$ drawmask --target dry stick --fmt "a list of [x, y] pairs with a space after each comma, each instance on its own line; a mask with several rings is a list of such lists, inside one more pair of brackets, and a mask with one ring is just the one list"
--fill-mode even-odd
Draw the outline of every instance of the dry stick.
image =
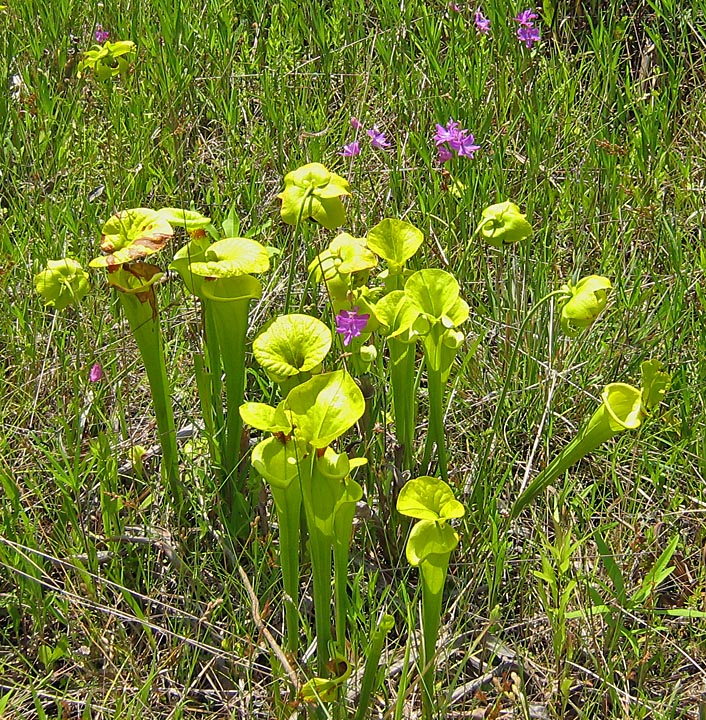
[[250, 583], [247, 575], [242, 567], [238, 564], [238, 571], [242, 580], [250, 600], [253, 619], [258, 629], [261, 633], [279, 661], [287, 674], [291, 683], [296, 690], [299, 691], [300, 685], [296, 673], [288, 661], [285, 654], [265, 625], [260, 613], [259, 602]]
[[469, 697], [473, 697], [484, 686], [491, 683], [494, 678], [501, 676], [515, 667], [515, 663], [511, 661], [503, 661], [499, 664], [483, 675], [468, 682], [458, 687], [454, 690], [448, 703], [448, 708], [461, 702]]

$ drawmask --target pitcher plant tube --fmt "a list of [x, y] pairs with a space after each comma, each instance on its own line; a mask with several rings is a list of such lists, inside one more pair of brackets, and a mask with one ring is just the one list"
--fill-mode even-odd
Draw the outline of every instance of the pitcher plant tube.
[[405, 298], [404, 290], [396, 290], [389, 293], [375, 304], [375, 312], [381, 324], [380, 332], [385, 336], [389, 354], [388, 370], [392, 395], [392, 404], [397, 442], [401, 452], [402, 469], [411, 472], [414, 463], [413, 454], [417, 421], [417, 401], [415, 388], [416, 362], [416, 341], [418, 336], [412, 332], [411, 327], [418, 314]]
[[453, 275], [438, 269], [425, 269], [412, 274], [405, 284], [404, 292], [408, 302], [417, 314], [412, 326], [413, 331], [420, 335], [426, 364], [429, 401], [429, 429], [425, 458], [429, 458], [432, 443], [436, 444], [439, 472], [445, 480], [448, 476], [448, 463], [444, 427], [445, 390], [453, 361], [464, 340], [464, 335], [457, 328], [467, 320], [469, 315], [469, 306], [460, 296], [460, 287]]
[[[240, 410], [243, 420], [252, 427], [274, 433], [276, 441], [284, 444], [284, 449], [267, 446], [279, 467], [288, 464], [297, 468], [290, 477], [297, 478], [301, 493], [308, 533], [308, 545], [312, 568], [318, 671], [323, 674], [327, 662], [331, 638], [331, 575], [332, 557], [334, 562], [336, 633], [338, 652], [345, 650], [345, 629], [347, 610], [347, 594], [346, 587], [349, 544], [356, 502], [362, 497], [362, 487], [350, 477], [351, 470], [367, 462], [362, 458], [349, 458], [346, 453], [336, 453], [330, 445], [357, 422], [365, 410], [365, 403], [362, 393], [353, 379], [344, 369], [314, 376], [291, 390], [276, 408], [259, 403], [244, 403]], [[281, 554], [283, 574], [290, 587], [286, 591], [293, 599], [297, 597], [293, 567], [298, 560], [291, 551]], [[294, 524], [299, 521], [291, 511], [285, 519], [278, 515], [280, 521], [288, 524], [287, 534], [291, 537], [295, 534]], [[266, 460], [264, 446], [255, 457]], [[288, 638], [293, 635], [288, 627]]]
[[208, 218], [192, 211], [168, 208], [158, 211], [146, 208], [134, 208], [115, 213], [102, 227], [100, 247], [105, 254], [91, 261], [90, 266], [107, 268], [109, 284], [117, 290], [120, 302], [143, 360], [150, 387], [157, 423], [162, 454], [162, 475], [166, 480], [180, 512], [183, 504], [183, 486], [180, 480], [173, 409], [164, 353], [155, 286], [163, 275], [157, 266], [142, 262], [144, 258], [160, 251], [173, 236], [173, 225], [185, 224], [187, 220], [205, 225], [210, 222]]
[[449, 521], [463, 517], [466, 509], [455, 497], [449, 485], [439, 478], [427, 476], [410, 480], [400, 491], [397, 502], [397, 509], [401, 514], [419, 520], [411, 529], [406, 546], [406, 557], [411, 566], [419, 568], [422, 591], [422, 644], [419, 663], [422, 681], [424, 717], [429, 720], [433, 717], [434, 659], [442, 609], [443, 592], [451, 553], [458, 545], [459, 537]]
[[244, 496], [238, 485], [236, 472], [240, 459], [242, 424], [239, 408], [243, 400], [245, 381], [245, 353], [250, 301], [262, 297], [262, 284], [249, 273], [261, 273], [269, 270], [270, 263], [268, 250], [255, 240], [237, 237], [226, 238], [209, 244], [204, 237], [196, 237], [177, 252], [170, 267], [180, 274], [188, 289], [201, 300], [208, 349], [209, 371], [218, 392], [221, 366], [224, 372], [227, 411], [221, 437], [222, 464], [225, 477], [224, 502], [231, 511], [230, 524], [237, 535], [247, 526], [247, 511]]
[[309, 472], [306, 443], [292, 438], [290, 424], [282, 412], [278, 419], [278, 410], [259, 403], [245, 403], [240, 409], [243, 420], [248, 425], [273, 432], [272, 436], [259, 442], [252, 451], [251, 462], [253, 467], [269, 485], [278, 519], [280, 560], [285, 598], [285, 620], [287, 649], [292, 653], [296, 653], [299, 646], [299, 564], [302, 474]]
[[661, 363], [653, 360], [642, 363], [642, 384], [640, 389], [626, 383], [612, 383], [605, 386], [601, 396], [601, 404], [577, 435], [564, 449], [525, 489], [516, 499], [511, 512], [510, 519], [514, 519], [548, 486], [562, 476], [564, 472], [586, 455], [616, 435], [626, 430], [637, 429], [664, 397], [671, 383], [670, 377], [662, 368]]
[[[454, 358], [464, 339], [463, 334], [456, 328], [467, 320], [470, 306], [460, 297], [460, 287], [453, 275], [438, 269], [423, 269], [409, 276], [402, 291], [393, 291], [376, 305], [376, 312], [387, 329], [391, 360], [390, 369], [396, 423], [400, 423], [402, 446], [411, 448], [415, 426], [413, 366], [414, 351], [410, 343], [419, 338], [424, 349], [429, 403], [429, 428], [425, 461], [428, 467], [432, 446], [436, 445], [439, 471], [445, 479], [449, 474], [444, 429], [444, 402], [445, 388]], [[406, 462], [411, 463], [411, 458], [406, 454]]]
[[154, 286], [164, 275], [157, 266], [142, 261], [109, 268], [108, 282], [117, 292], [124, 313], [140, 353], [148, 379], [154, 408], [162, 453], [161, 468], [162, 475], [166, 480], [177, 507], [180, 512], [184, 498], [184, 488], [179, 475], [178, 453], [170, 383], [167, 376], [162, 335], [156, 296]]

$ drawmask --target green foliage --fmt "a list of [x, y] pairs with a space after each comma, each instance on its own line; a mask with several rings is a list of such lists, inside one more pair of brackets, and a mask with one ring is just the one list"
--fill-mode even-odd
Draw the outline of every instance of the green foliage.
[[127, 57], [135, 52], [135, 43], [129, 40], [116, 42], [106, 41], [102, 46], [94, 45], [92, 49], [85, 52], [82, 60], [78, 64], [77, 69], [80, 74], [89, 69], [94, 72], [98, 80], [104, 81], [119, 74], [124, 75], [129, 71], [129, 63]]
[[578, 335], [584, 329], [591, 326], [598, 316], [604, 311], [607, 301], [607, 293], [613, 287], [609, 279], [604, 277], [592, 275], [581, 279], [575, 286], [569, 283], [561, 287], [567, 294], [567, 300], [563, 305], [561, 313], [563, 331], [570, 336]]
[[42, 297], [46, 305], [54, 307], [58, 310], [62, 310], [71, 305], [78, 304], [89, 291], [90, 287], [87, 274], [78, 262], [69, 258], [57, 260], [48, 260], [47, 268], [34, 276], [35, 289]]
[[311, 163], [288, 173], [284, 178], [285, 188], [277, 197], [282, 201], [281, 215], [284, 222], [291, 225], [298, 225], [302, 220], [311, 219], [330, 230], [334, 229], [344, 224], [346, 219], [345, 209], [340, 198], [350, 194], [350, 186], [347, 180], [337, 174], [329, 172], [321, 163]]
[[532, 233], [532, 228], [525, 215], [521, 213], [519, 207], [509, 201], [485, 207], [482, 213], [482, 218], [476, 230], [486, 241], [490, 245], [499, 249], [506, 245], [513, 244], [529, 237]]
[[167, 219], [156, 211], [144, 208], [135, 208], [116, 213], [101, 228], [101, 250], [107, 255], [92, 259], [90, 267], [112, 267], [142, 259], [163, 249], [174, 233]]
[[[0, 103], [0, 305], [2, 424], [0, 435], [0, 715], [115, 718], [221, 717], [237, 693], [239, 714], [287, 718], [293, 711], [270, 640], [282, 645], [302, 685], [312, 675], [328, 680], [303, 651], [320, 635], [310, 611], [312, 552], [304, 524], [291, 542], [283, 531], [274, 481], [260, 489], [257, 469], [275, 468], [295, 489], [309, 470], [291, 467], [307, 446], [277, 435], [294, 431], [288, 418], [273, 420], [281, 392], [252, 360], [250, 340], [285, 306], [335, 325], [317, 274], [343, 267], [327, 284], [333, 307], [371, 314], [365, 336], [323, 358], [327, 372], [345, 367], [364, 390], [364, 412], [317, 464], [317, 482], [331, 482], [328, 506], [347, 467], [365, 458], [355, 477], [366, 501], [346, 533], [352, 502], [339, 515], [348, 556], [322, 581], [345, 614], [328, 652], [342, 653], [354, 670], [334, 702], [296, 710], [329, 717], [416, 714], [421, 685], [415, 665], [419, 573], [401, 561], [408, 528], [393, 507], [406, 478], [438, 471], [438, 454], [425, 447], [434, 385], [400, 299], [408, 275], [431, 267], [454, 274], [470, 315], [444, 338], [455, 346], [441, 404], [449, 483], [468, 511], [454, 526], [462, 545], [449, 568], [439, 635], [445, 639], [429, 689], [440, 716], [504, 714], [676, 720], [699, 712], [704, 646], [700, 517], [705, 499], [703, 283], [705, 249], [701, 179], [704, 174], [703, 5], [697, 2], [549, 3], [538, 9], [542, 41], [530, 52], [517, 40], [512, 8], [498, 2], [481, 8], [491, 21], [491, 35], [476, 35], [472, 10], [418, 2], [242, 3], [141, 3], [26, 0], [0, 10], [7, 101]], [[153, 206], [196, 255], [223, 238], [245, 237], [267, 246], [272, 270], [256, 278], [208, 280], [211, 299], [255, 299], [239, 316], [223, 301], [222, 348], [204, 298], [187, 296], [158, 253], [131, 262], [96, 278], [78, 307], [57, 315], [32, 291], [33, 276], [55, 258], [74, 257], [84, 268], [95, 254], [100, 231], [117, 210]], [[158, 473], [166, 465], [143, 364], [112, 284], [154, 297], [163, 335], [167, 401], [175, 414], [178, 473], [187, 491], [182, 521]], [[618, 433], [535, 493], [518, 516], [514, 504], [582, 429], [604, 386], [615, 381], [636, 387], [646, 357], [668, 362], [671, 387], [656, 360], [644, 370], [639, 429]], [[333, 233], [317, 222], [284, 227], [276, 196], [289, 169], [316, 161], [350, 181], [343, 228], [353, 238], [330, 251]], [[246, 498], [242, 541], [232, 532], [225, 454], [225, 418], [240, 419], [232, 373], [241, 350], [243, 397], [270, 406], [272, 437], [249, 459], [248, 432], [231, 427], [232, 485]], [[599, 319], [572, 338], [556, 331], [561, 310], [553, 301], [532, 307], [564, 281], [593, 274], [612, 278], [613, 289]], [[424, 239], [399, 275], [375, 274], [366, 235], [384, 218], [410, 223]], [[101, 83], [89, 66], [76, 75], [97, 24], [139, 45], [126, 74]], [[531, 237], [490, 252], [476, 228], [483, 209], [512, 197], [533, 230]], [[480, 151], [439, 164], [431, 133], [451, 117], [473, 131]], [[355, 696], [376, 622], [385, 612], [396, 618], [372, 670], [370, 701]], [[467, 691], [484, 671], [502, 673], [512, 656], [525, 683], [488, 683], [474, 697]], [[386, 151], [371, 147], [365, 130], [377, 123], [392, 143]], [[278, 559], [293, 547], [303, 570], [288, 574]], [[225, 230], [218, 232], [179, 207], [203, 209]], [[134, 446], [147, 447], [140, 474], [129, 470]], [[358, 139], [361, 155], [341, 159], [341, 146]], [[101, 363], [105, 379], [88, 383], [91, 364]], [[430, 568], [425, 581], [438, 586], [439, 568]], [[257, 609], [235, 565], [250, 579]], [[331, 627], [332, 601], [319, 622]], [[638, 406], [632, 394], [621, 419]], [[188, 273], [186, 287], [207, 279]], [[473, 664], [482, 644], [484, 670]]]
[[431, 719], [434, 705], [433, 694], [434, 659], [441, 614], [443, 589], [445, 584], [450, 554], [458, 546], [459, 536], [447, 521], [465, 516], [465, 507], [455, 499], [452, 489], [442, 480], [427, 475], [409, 481], [401, 491], [397, 501], [397, 509], [401, 514], [420, 519], [413, 527], [407, 540], [406, 554], [409, 564], [419, 568], [422, 590], [422, 610], [420, 619], [423, 637], [421, 661], [425, 718]]
[[386, 261], [391, 275], [399, 274], [406, 264], [417, 252], [424, 240], [423, 232], [407, 222], [392, 218], [386, 218], [371, 229], [366, 236], [367, 247]]
[[332, 338], [329, 328], [321, 321], [308, 315], [292, 314], [278, 317], [262, 331], [253, 342], [253, 353], [256, 360], [275, 382], [281, 383], [290, 378], [302, 375], [306, 380], [309, 373], [321, 370], [322, 362], [330, 350]]
[[455, 498], [452, 490], [447, 484], [434, 477], [424, 476], [409, 481], [401, 490], [397, 500], [397, 508], [400, 513], [411, 518], [430, 521], [444, 521], [463, 517], [465, 510], [462, 504]]

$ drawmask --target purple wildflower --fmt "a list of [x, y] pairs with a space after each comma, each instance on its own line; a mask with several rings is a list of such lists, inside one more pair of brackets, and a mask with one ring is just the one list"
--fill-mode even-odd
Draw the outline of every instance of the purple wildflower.
[[453, 155], [452, 151], [442, 144], [441, 146], [438, 146], [438, 158], [440, 163], [445, 163], [452, 159]]
[[480, 146], [476, 145], [473, 134], [466, 129], [460, 127], [458, 122], [450, 119], [446, 126], [436, 124], [436, 131], [434, 136], [434, 140], [439, 154], [439, 160], [442, 164], [448, 161], [453, 157], [454, 153], [460, 157], [468, 157], [473, 158], [475, 152]]
[[459, 123], [451, 119], [450, 119], [445, 127], [437, 123], [436, 126], [436, 132], [434, 137], [435, 143], [438, 146], [447, 143], [453, 142], [457, 140], [459, 132]]
[[102, 25], [98, 24], [96, 27], [94, 34], [95, 40], [100, 44], [102, 44], [108, 40], [110, 32], [103, 29]]
[[354, 337], [360, 336], [365, 327], [370, 316], [369, 314], [358, 314], [359, 307], [355, 306], [351, 311], [345, 310], [341, 310], [336, 316], [336, 331], [343, 335], [343, 342], [344, 346], [349, 345]]
[[460, 13], [461, 11], [461, 7], [457, 4], [455, 2], [451, 1], [452, 2], [449, 2], [448, 6], [450, 10], [456, 13]]
[[517, 36], [520, 41], [524, 43], [527, 48], [531, 49], [534, 43], [540, 41], [540, 34], [539, 29], [531, 25], [518, 27]]
[[343, 146], [343, 150], [339, 154], [345, 157], [352, 157], [356, 156], [360, 154], [360, 146], [358, 141], [354, 141], [350, 143]]
[[357, 130], [361, 130], [364, 128], [363, 127], [362, 123], [354, 116], [350, 118], [350, 124], [353, 129]]
[[533, 23], [532, 21], [538, 17], [536, 13], [532, 9], [528, 9], [521, 12], [513, 19], [522, 26], [528, 27], [532, 27]]
[[490, 33], [490, 20], [483, 15], [479, 8], [474, 14], [474, 20], [477, 31], [482, 34], [486, 35]]
[[473, 158], [476, 150], [480, 149], [479, 145], [474, 144], [474, 138], [473, 134], [469, 133], [463, 136], [459, 141], [457, 151], [458, 157], [468, 157]]
[[366, 131], [370, 138], [372, 147], [379, 149], [384, 149], [390, 146], [390, 144], [387, 140], [385, 134], [379, 131], [377, 125], [374, 125], [372, 129]]
[[99, 363], [94, 363], [89, 372], [89, 378], [88, 378], [91, 383], [95, 383], [103, 379], [104, 375], [102, 367]]

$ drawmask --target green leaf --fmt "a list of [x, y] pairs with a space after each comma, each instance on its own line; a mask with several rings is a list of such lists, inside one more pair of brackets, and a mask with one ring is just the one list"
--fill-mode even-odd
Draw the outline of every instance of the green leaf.
[[297, 435], [304, 438], [315, 448], [324, 448], [356, 423], [365, 410], [365, 400], [358, 386], [350, 375], [344, 369], [335, 372], [318, 375], [291, 390], [284, 403], [285, 408], [292, 412], [292, 423], [296, 429]]
[[303, 685], [300, 691], [300, 700], [311, 703], [318, 702], [332, 702], [338, 700], [338, 690], [347, 680], [350, 676], [352, 671], [352, 666], [343, 656], [335, 656], [327, 665], [334, 675], [334, 677], [329, 679], [316, 677], [309, 680]]
[[290, 434], [292, 430], [292, 426], [283, 407], [283, 403], [280, 403], [276, 408], [263, 403], [251, 402], [246, 402], [241, 405], [239, 409], [240, 415], [244, 423], [249, 426], [257, 429], [274, 433], [279, 433]]
[[675, 617], [681, 617], [697, 619], [702, 619], [706, 618], [706, 612], [691, 608], [669, 608], [671, 609], [660, 610], [659, 614]]
[[201, 261], [205, 260], [205, 253], [210, 244], [208, 237], [194, 237], [191, 241], [181, 248], [175, 253], [173, 261], [169, 264], [169, 269], [177, 271], [180, 275], [185, 285], [190, 292], [200, 297], [202, 296], [201, 289], [205, 278], [193, 274], [190, 268], [192, 262]]
[[642, 381], [642, 400], [643, 404], [648, 411], [658, 406], [663, 400], [671, 385], [671, 376], [663, 370], [663, 364], [657, 360], [651, 360], [641, 363]]
[[[374, 305], [375, 315], [384, 327], [384, 333], [391, 337], [399, 337], [402, 341], [410, 339], [409, 332], [421, 312], [411, 302], [403, 290], [391, 291]], [[408, 337], [403, 336], [408, 332]]]
[[59, 311], [72, 304], [77, 304], [86, 295], [90, 288], [88, 280], [88, 275], [77, 261], [70, 258], [65, 258], [58, 260], [48, 260], [47, 268], [34, 276], [35, 289], [42, 297], [46, 305], [55, 307]]
[[166, 220], [170, 225], [175, 226], [183, 227], [189, 232], [194, 230], [206, 228], [210, 223], [210, 218], [207, 217], [196, 211], [177, 208], [163, 208], [158, 211], [158, 215]]
[[640, 586], [630, 598], [631, 602], [637, 605], [644, 603], [655, 591], [667, 577], [673, 573], [675, 567], [669, 565], [676, 550], [680, 539], [678, 532], [672, 538], [665, 549], [650, 570], [643, 579]]
[[219, 302], [245, 301], [253, 299], [259, 299], [262, 295], [262, 284], [258, 279], [250, 275], [239, 275], [241, 276], [213, 279], [205, 278], [201, 284], [199, 296], [204, 299]]
[[245, 274], [266, 272], [270, 267], [269, 255], [266, 249], [259, 242], [246, 238], [227, 238], [216, 242], [207, 247], [204, 252], [203, 260], [192, 260], [190, 266], [191, 272], [196, 275], [212, 278], [228, 278], [237, 277]]
[[143, 302], [151, 297], [151, 289], [164, 275], [160, 268], [152, 264], [142, 262], [121, 265], [118, 269], [108, 274], [108, 281], [111, 286], [124, 293], [137, 295], [139, 299]]
[[397, 509], [402, 515], [422, 520], [448, 520], [463, 517], [465, 513], [465, 508], [455, 497], [450, 486], [439, 478], [428, 476], [423, 476], [411, 480], [404, 485], [399, 494], [397, 501]]
[[468, 305], [459, 298], [460, 287], [453, 275], [442, 270], [436, 269], [425, 269], [412, 274], [405, 284], [404, 292], [414, 307], [432, 319], [442, 323], [447, 328], [454, 327], [462, 323], [468, 318], [469, 310]]
[[615, 559], [615, 557], [608, 546], [601, 533], [598, 530], [595, 534], [595, 539], [601, 558], [601, 560], [612, 583], [616, 599], [620, 607], [624, 607], [626, 599], [626, 594], [624, 581], [622, 572]]
[[312, 316], [301, 314], [292, 314], [278, 317], [257, 336], [253, 342], [253, 352], [256, 360], [263, 368], [274, 375], [275, 379], [292, 377], [304, 372], [309, 372], [320, 366], [330, 349], [332, 342], [331, 330], [322, 322]]
[[325, 477], [333, 479], [343, 479], [350, 473], [350, 461], [347, 453], [338, 453], [328, 446], [323, 455], [316, 459], [317, 470]]
[[298, 443], [293, 439], [283, 441], [276, 437], [270, 437], [263, 440], [253, 448], [251, 459], [253, 468], [269, 483], [274, 486], [285, 489], [294, 481], [299, 478], [299, 463], [306, 458], [306, 449], [302, 443]]
[[115, 266], [141, 259], [162, 249], [173, 235], [173, 227], [155, 211], [147, 208], [136, 208], [122, 211], [112, 216], [103, 226], [100, 248], [107, 255], [96, 258], [90, 262], [90, 267], [106, 267]]
[[423, 233], [411, 224], [401, 220], [389, 218], [383, 220], [369, 231], [366, 239], [368, 248], [389, 263], [391, 271], [399, 272], [404, 265], [417, 251], [424, 239]]
[[424, 560], [436, 555], [446, 556], [455, 549], [459, 541], [459, 536], [449, 523], [426, 520], [421, 520], [412, 527], [406, 546], [406, 556], [409, 563], [415, 567], [420, 565]]

